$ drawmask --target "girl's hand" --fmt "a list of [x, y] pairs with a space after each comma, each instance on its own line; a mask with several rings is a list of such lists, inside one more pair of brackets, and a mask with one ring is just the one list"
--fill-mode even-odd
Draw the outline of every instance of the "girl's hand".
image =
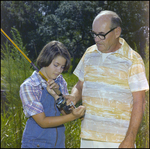
[[55, 99], [55, 101], [58, 97], [59, 99], [59, 97], [52, 88], [54, 88], [59, 89], [59, 85], [57, 83], [56, 84], [54, 80], [49, 79], [47, 82], [47, 90]]
[[81, 117], [85, 114], [85, 106], [80, 105], [78, 108], [72, 109], [72, 113], [76, 118], [80, 118]]

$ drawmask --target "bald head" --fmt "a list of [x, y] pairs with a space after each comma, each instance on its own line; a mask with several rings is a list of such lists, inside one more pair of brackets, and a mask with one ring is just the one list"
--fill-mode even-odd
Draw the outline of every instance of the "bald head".
[[94, 23], [96, 21], [101, 22], [99, 21], [103, 21], [110, 24], [110, 29], [111, 29], [115, 27], [120, 26], [121, 28], [121, 23], [122, 23], [121, 19], [115, 12], [107, 10], [103, 10], [105, 11], [101, 11], [95, 18], [93, 22]]
[[101, 11], [95, 18], [92, 25], [92, 34], [93, 32], [95, 42], [99, 51], [101, 51], [103, 53], [107, 53], [112, 52], [118, 50], [120, 46], [121, 46], [119, 42], [119, 38], [121, 33], [121, 29], [120, 24], [121, 26], [121, 20], [119, 16], [114, 12], [106, 10], [105, 11]]

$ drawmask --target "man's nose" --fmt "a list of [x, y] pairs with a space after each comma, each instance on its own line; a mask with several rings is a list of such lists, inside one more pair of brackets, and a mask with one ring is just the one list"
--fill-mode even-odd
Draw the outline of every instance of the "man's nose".
[[97, 42], [101, 40], [97, 35], [95, 38], [95, 42]]

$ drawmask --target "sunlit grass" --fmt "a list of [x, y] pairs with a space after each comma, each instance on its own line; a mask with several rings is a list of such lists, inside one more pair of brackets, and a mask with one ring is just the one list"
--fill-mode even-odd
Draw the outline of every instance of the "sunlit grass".
[[[65, 124], [65, 129], [66, 127], [65, 134], [66, 140], [65, 142], [66, 148], [80, 148], [80, 140], [81, 124], [81, 119], [76, 119], [76, 120], [69, 122]], [[63, 76], [65, 79], [68, 85], [68, 92], [71, 93], [71, 90], [73, 86], [77, 83], [78, 79], [74, 74], [66, 73], [64, 73]]]
[[[145, 110], [141, 124], [136, 138], [136, 144], [137, 148], [149, 148], [149, 91], [147, 91], [146, 94], [145, 98], [146, 102]], [[145, 66], [145, 68], [146, 76], [149, 84], [149, 48], [150, 47], [146, 46], [145, 51], [146, 55], [144, 60]]]

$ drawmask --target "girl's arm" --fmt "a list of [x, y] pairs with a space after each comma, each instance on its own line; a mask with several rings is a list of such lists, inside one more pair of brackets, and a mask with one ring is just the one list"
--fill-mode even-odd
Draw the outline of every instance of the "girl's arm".
[[[73, 111], [69, 114], [60, 116], [56, 116], [46, 117], [45, 113], [43, 112], [32, 116], [32, 117], [37, 123], [37, 124], [43, 128], [54, 127], [56, 127], [70, 121], [72, 121], [83, 116], [85, 112], [85, 107], [83, 106], [79, 106], [78, 108], [71, 110]], [[59, 97], [53, 90], [52, 87], [57, 87], [57, 84], [52, 81], [48, 81], [47, 84], [47, 91], [53, 96], [56, 101]], [[64, 113], [63, 110], [60, 112]]]
[[44, 112], [34, 115], [32, 117], [37, 123], [37, 124], [43, 128], [54, 127], [56, 127], [70, 121], [72, 121], [78, 118], [79, 118], [84, 115], [85, 111], [85, 107], [84, 106], [80, 106], [77, 108], [72, 110], [72, 113], [65, 115], [60, 116], [46, 117]]
[[[53, 90], [52, 88], [56, 88], [59, 89], [59, 85], [57, 83], [56, 84], [54, 80], [50, 80], [50, 78], [47, 82], [47, 91], [53, 96], [56, 101], [59, 97]], [[60, 110], [60, 111], [63, 115], [67, 115], [66, 114], [64, 110]]]

